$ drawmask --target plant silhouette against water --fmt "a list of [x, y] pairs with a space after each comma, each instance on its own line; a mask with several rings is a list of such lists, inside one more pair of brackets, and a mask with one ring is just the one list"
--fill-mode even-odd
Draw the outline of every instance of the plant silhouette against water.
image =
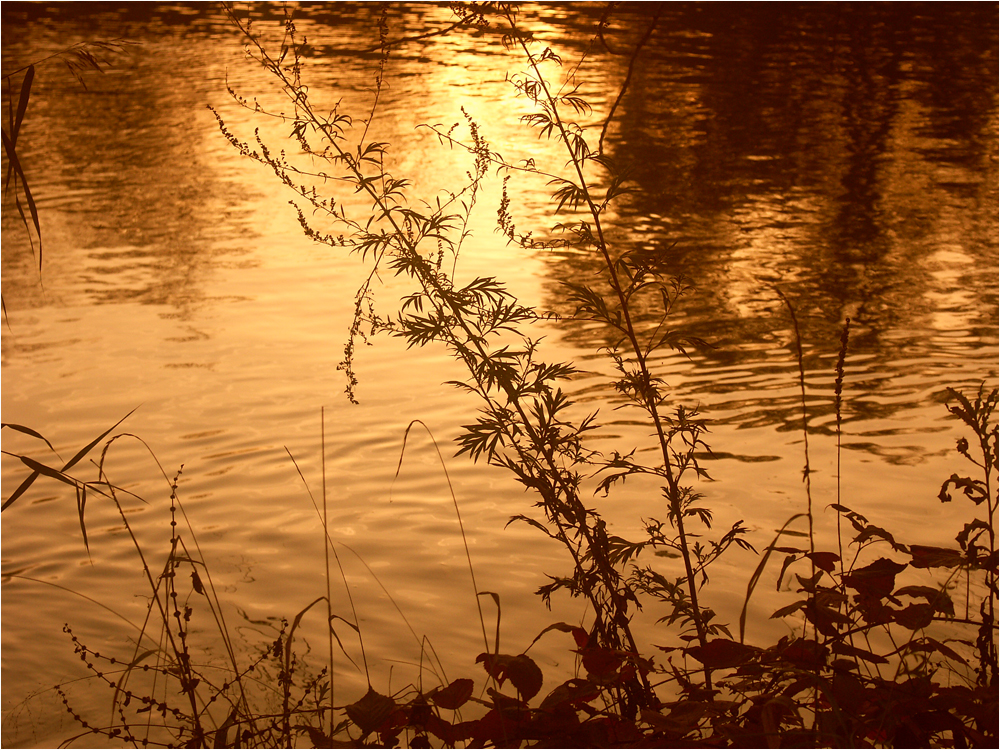
[[[705, 421], [695, 409], [673, 403], [655, 365], [659, 355], [709, 344], [671, 329], [671, 315], [685, 288], [655, 254], [617, 247], [608, 238], [604, 223], [615, 200], [630, 188], [626, 170], [602, 150], [611, 108], [594, 144], [587, 125], [594, 113], [573, 79], [576, 70], [521, 28], [515, 4], [455, 4], [456, 21], [441, 34], [461, 28], [488, 31], [522, 62], [508, 78], [514, 94], [530, 107], [522, 122], [561, 151], [566, 169], [551, 172], [500, 153], [469, 114], [456, 127], [429, 126], [444, 146], [467, 152], [471, 165], [465, 184], [429, 201], [420, 201], [410, 181], [391, 172], [392, 146], [373, 137], [385, 71], [395, 44], [383, 12], [373, 102], [363, 118], [315, 104], [307, 79], [306, 43], [287, 14], [281, 42], [271, 47], [247, 15], [228, 9], [251, 58], [267, 70], [286, 101], [283, 109], [267, 111], [252, 97], [229, 91], [244, 108], [287, 124], [303, 159], [295, 160], [260, 136], [243, 141], [217, 113], [220, 131], [242, 154], [267, 166], [291, 191], [302, 229], [314, 241], [360, 255], [368, 264], [341, 365], [352, 402], [358, 382], [353, 368], [356, 344], [385, 333], [414, 346], [442, 346], [468, 373], [452, 384], [478, 398], [479, 414], [461, 433], [457, 453], [505, 469], [532, 494], [536, 511], [512, 516], [562, 545], [570, 567], [537, 591], [545, 602], [565, 594], [589, 602], [587, 624], [551, 623], [535, 639], [560, 631], [573, 638], [579, 671], [538, 701], [544, 675], [527, 653], [505, 654], [484, 634], [482, 693], [469, 677], [382, 695], [374, 686], [349, 705], [333, 705], [333, 661], [314, 674], [295, 652], [296, 629], [325, 601], [332, 644], [342, 623], [362, 637], [358, 622], [335, 615], [329, 591], [305, 607], [250, 664], [240, 665], [207, 570], [190, 524], [179, 533], [177, 477], [170, 481], [172, 543], [158, 574], [133, 536], [152, 595], [149, 616], [132, 655], [122, 660], [93, 652], [66, 628], [81, 659], [113, 692], [114, 716], [101, 726], [74, 714], [84, 729], [125, 743], [236, 746], [497, 746], [995, 746], [997, 734], [996, 390], [952, 395], [949, 409], [972, 432], [957, 451], [976, 466], [976, 477], [951, 476], [939, 491], [942, 502], [963, 495], [985, 512], [959, 530], [954, 548], [907, 545], [836, 498], [838, 550], [817, 550], [810, 476], [805, 382], [799, 344], [807, 504], [761, 552], [736, 634], [705, 604], [712, 566], [733, 544], [752, 550], [742, 521], [719, 535], [695, 482], [708, 476], [697, 457], [707, 451]], [[608, 390], [642, 414], [656, 451], [627, 446], [604, 455], [587, 445], [598, 415], [580, 416], [561, 384], [578, 372], [572, 364], [546, 361], [532, 325], [552, 316], [522, 303], [495, 277], [462, 278], [460, 264], [474, 210], [493, 172], [504, 177], [497, 225], [508, 241], [532, 248], [569, 247], [600, 259], [601, 271], [591, 284], [567, 284], [576, 319], [598, 324], [612, 334], [604, 354], [615, 373]], [[798, 634], [761, 647], [744, 641], [747, 606], [773, 555], [782, 556], [777, 584], [794, 575], [797, 598], [774, 614], [795, 623]], [[645, 519], [646, 537], [632, 541], [613, 534], [592, 499], [640, 477], [657, 482], [664, 517]], [[544, 232], [520, 232], [506, 181], [516, 172], [543, 179], [552, 186], [552, 213], [562, 220]], [[40, 475], [74, 486], [83, 529], [86, 494], [100, 493], [121, 508], [121, 493], [103, 471], [109, 442], [100, 461], [98, 482], [83, 482], [67, 474], [80, 457], [58, 470], [22, 456], [32, 473], [5, 509]], [[204, 668], [193, 653], [189, 633], [199, 609], [207, 609], [226, 645], [228, 667]], [[666, 606], [659, 646], [640, 642], [632, 623], [643, 602]], [[383, 313], [373, 298], [379, 273], [390, 273], [411, 284], [396, 309]], [[849, 326], [846, 320], [835, 370], [830, 373], [839, 444]], [[673, 578], [639, 562], [644, 551], [679, 560]], [[933, 584], [909, 583], [910, 573], [930, 569], [940, 574]], [[931, 627], [943, 623], [962, 636], [942, 637]], [[629, 72], [650, 32], [644, 30], [629, 62]], [[145, 646], [153, 622], [163, 635]], [[796, 326], [794, 306], [779, 289]], [[594, 37], [601, 41], [607, 13]]]

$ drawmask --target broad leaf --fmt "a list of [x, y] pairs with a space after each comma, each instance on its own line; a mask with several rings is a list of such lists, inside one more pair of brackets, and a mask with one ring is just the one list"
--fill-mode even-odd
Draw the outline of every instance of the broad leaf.
[[358, 701], [345, 707], [345, 711], [349, 717], [362, 731], [366, 735], [382, 726], [395, 709], [396, 705], [392, 698], [377, 693], [370, 686], [368, 691], [364, 697]]
[[477, 656], [476, 663], [482, 662], [487, 672], [502, 685], [504, 680], [509, 679], [524, 701], [529, 700], [539, 692], [543, 681], [542, 672], [532, 660], [524, 654], [513, 656], [509, 655], [484, 653]]
[[739, 666], [758, 653], [760, 649], [733, 641], [725, 639], [715, 639], [703, 646], [696, 646], [685, 649], [685, 653], [693, 657], [710, 669], [721, 669]]
[[438, 707], [450, 710], [456, 710], [466, 703], [472, 695], [474, 688], [474, 682], [470, 679], [461, 678], [454, 681], [446, 687], [436, 691], [429, 696], [431, 701]]
[[865, 596], [871, 596], [880, 599], [891, 594], [894, 588], [895, 576], [908, 566], [904, 563], [897, 563], [886, 558], [881, 558], [868, 565], [845, 574], [842, 578], [844, 584]]
[[897, 623], [910, 630], [920, 630], [929, 626], [933, 620], [934, 612], [934, 608], [929, 604], [921, 603], [919, 604], [911, 604], [904, 609], [896, 612], [894, 618]]

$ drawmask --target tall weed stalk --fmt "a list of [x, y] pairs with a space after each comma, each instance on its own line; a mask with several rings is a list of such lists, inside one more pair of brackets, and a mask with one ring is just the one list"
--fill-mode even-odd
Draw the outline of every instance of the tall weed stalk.
[[[390, 145], [368, 138], [390, 44], [382, 31], [382, 56], [372, 113], [361, 128], [336, 108], [329, 115], [315, 108], [302, 78], [303, 68], [293, 19], [287, 17], [279, 54], [273, 56], [248, 21], [231, 11], [232, 21], [244, 35], [249, 55], [271, 73], [293, 113], [268, 112], [288, 122], [299, 147], [322, 167], [296, 167], [257, 137], [255, 142], [240, 141], [219, 116], [221, 132], [245, 155], [270, 167], [295, 193], [299, 219], [306, 234], [317, 241], [359, 252], [373, 267], [359, 292], [343, 368], [348, 372], [348, 393], [353, 398], [353, 343], [364, 327], [405, 339], [408, 346], [443, 345], [467, 370], [468, 378], [452, 384], [479, 397], [482, 406], [476, 423], [464, 426], [459, 452], [504, 468], [537, 495], [543, 522], [518, 513], [513, 519], [529, 523], [564, 546], [573, 562], [572, 576], [556, 578], [539, 591], [546, 600], [560, 588], [591, 601], [593, 644], [635, 656], [640, 652], [630, 625], [641, 590], [669, 603], [671, 620], [689, 627], [701, 648], [720, 630], [698, 600], [708, 567], [731, 543], [743, 543], [740, 523], [708, 549], [692, 543], [687, 525], [694, 520], [710, 525], [711, 511], [695, 505], [699, 495], [687, 484], [689, 476], [707, 476], [696, 460], [706, 428], [696, 411], [667, 404], [664, 382], [653, 373], [652, 360], [664, 351], [704, 343], [672, 332], [666, 324], [681, 289], [656, 259], [610, 245], [602, 224], [613, 199], [625, 192], [625, 175], [614, 161], [589, 145], [583, 127], [572, 118], [591, 110], [571, 80], [556, 88], [545, 69], [560, 69], [562, 61], [552, 49], [535, 50], [520, 27], [514, 5], [477, 5], [459, 7], [459, 22], [472, 26], [503, 25], [503, 44], [521, 52], [525, 72], [509, 77], [516, 94], [528, 99], [534, 111], [521, 119], [564, 148], [569, 169], [565, 176], [515, 164], [493, 149], [474, 120], [466, 114], [467, 139], [452, 130], [431, 128], [444, 142], [467, 150], [474, 163], [466, 185], [418, 209], [410, 182], [390, 172]], [[620, 340], [606, 351], [619, 376], [611, 386], [644, 411], [657, 440], [659, 464], [638, 463], [633, 450], [617, 451], [608, 459], [585, 447], [585, 435], [596, 427], [595, 414], [576, 421], [568, 416], [572, 403], [557, 382], [577, 372], [571, 364], [543, 362], [529, 327], [541, 314], [520, 302], [495, 278], [483, 277], [459, 284], [455, 270], [472, 210], [490, 168], [503, 172], [526, 171], [552, 181], [554, 211], [583, 209], [571, 222], [556, 225], [571, 244], [598, 257], [604, 267], [599, 286], [567, 285], [580, 318], [596, 320], [616, 331]], [[584, 501], [584, 479], [600, 473], [599, 491], [637, 475], [652, 476], [661, 483], [669, 522], [650, 521], [648, 539], [634, 543], [610, 534], [602, 517]], [[374, 312], [370, 280], [383, 268], [413, 281], [414, 288], [394, 314], [385, 317]], [[684, 571], [674, 582], [647, 568], [628, 573], [624, 567], [645, 547], [669, 547], [681, 557]], [[370, 206], [358, 215], [356, 203], [300, 184], [304, 173], [332, 170], [339, 181], [368, 199]], [[631, 712], [656, 702], [643, 669], [624, 687], [623, 704]], [[662, 317], [653, 330], [639, 329], [633, 309], [639, 300], [657, 299]], [[500, 228], [511, 241], [533, 242], [515, 231], [506, 195], [500, 211]], [[599, 198], [588, 172], [602, 171], [609, 186]], [[258, 112], [261, 106], [233, 91], [234, 100]], [[704, 683], [710, 687], [711, 672], [705, 668]]]

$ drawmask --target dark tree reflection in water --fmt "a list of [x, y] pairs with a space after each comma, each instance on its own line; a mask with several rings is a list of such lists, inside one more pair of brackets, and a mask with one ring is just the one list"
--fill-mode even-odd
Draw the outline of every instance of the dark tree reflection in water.
[[[762, 356], [777, 333], [788, 334], [767, 287], [779, 283], [802, 307], [803, 334], [813, 367], [820, 352], [828, 352], [846, 315], [855, 320], [854, 354], [871, 355], [881, 368], [898, 361], [908, 374], [913, 362], [932, 380], [976, 378], [975, 371], [990, 371], [996, 342], [997, 310], [996, 22], [984, 8], [890, 4], [861, 6], [764, 4], [736, 8], [670, 4], [643, 50], [634, 80], [621, 105], [621, 122], [608, 137], [607, 149], [631, 168], [639, 188], [621, 212], [619, 242], [637, 244], [670, 259], [668, 265], [690, 280], [695, 290], [684, 307], [691, 332], [720, 346], [698, 353], [699, 369], [766, 366]], [[572, 255], [549, 265], [554, 278], [581, 279], [591, 272], [588, 259]], [[647, 16], [637, 15], [616, 41], [623, 54]], [[703, 396], [709, 378], [698, 378], [679, 398]], [[733, 419], [760, 424], [757, 410], [743, 408]], [[876, 392], [892, 386], [892, 376], [862, 384]], [[583, 346], [594, 344], [593, 331], [570, 333]], [[785, 422], [784, 410], [776, 410], [764, 422]], [[910, 407], [904, 398], [894, 408]]]

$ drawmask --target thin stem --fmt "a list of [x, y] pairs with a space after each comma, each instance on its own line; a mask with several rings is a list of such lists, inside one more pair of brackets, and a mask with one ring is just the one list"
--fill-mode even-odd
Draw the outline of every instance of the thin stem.
[[[774, 288], [787, 307], [793, 324], [799, 378], [799, 382], [804, 450], [804, 464], [803, 475], [806, 491], [811, 580], [816, 582], [815, 544], [813, 507], [811, 492], [811, 474], [808, 435], [808, 416], [806, 398], [804, 360], [800, 332], [794, 309], [791, 303], [781, 290]], [[819, 720], [819, 712], [818, 708], [819, 696], [818, 687], [813, 687], [813, 732], [817, 728]], [[819, 643], [819, 633], [817, 623], [812, 621], [813, 639]], [[815, 598], [815, 593], [809, 595]]]
[[331, 583], [329, 530], [327, 492], [325, 428], [325, 407], [321, 407], [321, 461], [323, 518], [322, 518], [324, 533], [324, 566], [326, 582], [327, 626], [329, 656], [330, 704], [330, 725], [329, 736], [333, 736], [335, 703], [334, 698], [335, 691], [333, 631], [331, 624], [333, 620]]
[[[643, 381], [647, 388], [643, 395], [645, 408], [649, 412], [657, 434], [670, 496], [671, 512], [676, 523], [697, 635], [701, 646], [707, 645], [707, 635], [698, 599], [698, 589], [684, 523], [679, 485], [672, 469], [669, 442], [666, 436], [654, 396], [648, 389], [653, 380], [635, 330], [627, 298], [618, 278], [616, 270], [605, 240], [600, 218], [600, 211], [592, 197], [582, 169], [582, 162], [575, 154], [565, 126], [558, 112], [557, 105], [539, 69], [537, 60], [527, 47], [523, 37], [515, 35], [534, 72], [544, 94], [562, 141], [568, 150], [589, 210], [595, 225], [597, 246], [608, 272], [608, 280], [620, 304], [627, 338], [641, 372]], [[509, 11], [506, 18], [512, 29], [516, 29], [515, 20]], [[705, 674], [707, 686], [711, 684], [711, 673], [706, 667]]]
[[[417, 265], [424, 270], [416, 277], [440, 314], [450, 313], [450, 318], [464, 331], [464, 340], [452, 336], [449, 342], [471, 373], [476, 371], [475, 363], [488, 357], [481, 340], [470, 328], [463, 313], [442, 283], [441, 279], [429, 268], [419, 254], [415, 242], [397, 222], [384, 199], [375, 189], [371, 181], [365, 179], [356, 160], [330, 137], [330, 144], [352, 173], [359, 184], [378, 207], [393, 229], [393, 236], [399, 250], [418, 261]], [[255, 39], [251, 38], [261, 56], [263, 64], [282, 81], [285, 93], [321, 132], [327, 132], [320, 119], [312, 110], [307, 99], [299, 94], [295, 86]], [[541, 449], [551, 476], [558, 480], [559, 472], [552, 455], [544, 451], [545, 443], [532, 424], [519, 396], [509, 384], [503, 384], [509, 403], [514, 406], [532, 444]], [[547, 507], [556, 507], [555, 496], [543, 494]], [[601, 607], [593, 592], [587, 592], [598, 613]], [[485, 390], [478, 388], [479, 393], [488, 403], [496, 405]], [[630, 645], [635, 652], [639, 651], [626, 627]], [[574, 552], [574, 559], [578, 568], [582, 570], [582, 561]], [[581, 529], [590, 544], [589, 531], [585, 526]], [[517, 442], [511, 433], [508, 438], [517, 450]], [[573, 499], [582, 512], [583, 507], [578, 498]], [[519, 457], [523, 460], [527, 457], [518, 449]], [[575, 492], [569, 491], [566, 497], [575, 497]], [[613, 597], [616, 593], [613, 587], [609, 587]], [[565, 530], [560, 525], [560, 532], [565, 536]]]

